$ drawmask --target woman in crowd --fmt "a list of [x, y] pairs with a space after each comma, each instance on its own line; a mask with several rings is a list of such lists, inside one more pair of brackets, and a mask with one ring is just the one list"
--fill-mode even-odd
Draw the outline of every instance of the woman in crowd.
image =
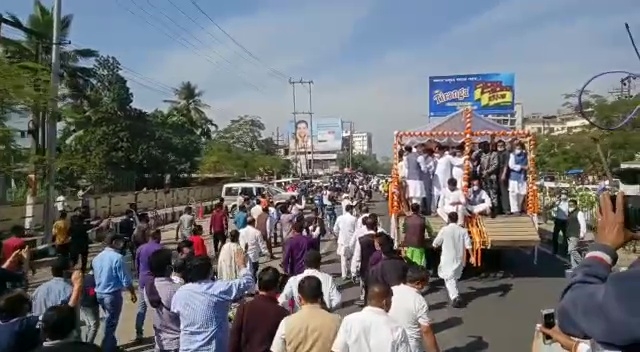
[[229, 242], [225, 243], [221, 249], [219, 254], [217, 270], [218, 279], [223, 280], [234, 280], [239, 278], [239, 270], [238, 264], [235, 259], [237, 252], [242, 252], [243, 250], [239, 243], [239, 232], [236, 230], [232, 230], [229, 235]]

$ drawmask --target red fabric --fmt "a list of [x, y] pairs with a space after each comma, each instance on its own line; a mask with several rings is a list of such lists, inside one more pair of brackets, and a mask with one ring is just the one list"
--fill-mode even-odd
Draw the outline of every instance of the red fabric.
[[[18, 250], [26, 249], [26, 244], [24, 240], [16, 236], [12, 236], [2, 242], [2, 263], [9, 259], [14, 252]], [[6, 269], [14, 271], [20, 269], [20, 266], [12, 265]]]
[[210, 233], [217, 233], [226, 231], [228, 218], [226, 212], [223, 210], [215, 210], [212, 215], [210, 221]]
[[194, 255], [197, 256], [207, 256], [207, 248], [203, 238], [201, 236], [197, 235], [191, 235], [189, 239], [193, 244]]

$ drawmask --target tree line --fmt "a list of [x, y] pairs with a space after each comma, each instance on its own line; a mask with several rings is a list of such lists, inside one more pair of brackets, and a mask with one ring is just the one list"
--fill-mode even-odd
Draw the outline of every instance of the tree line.
[[[158, 107], [151, 111], [135, 107], [133, 95], [118, 58], [87, 48], [77, 48], [64, 45], [61, 54], [61, 78], [60, 93], [57, 98], [58, 112], [54, 117], [63, 128], [58, 138], [56, 165], [56, 185], [62, 191], [79, 188], [91, 184], [96, 192], [125, 191], [136, 189], [162, 187], [168, 174], [174, 183], [190, 174], [229, 174], [252, 178], [259, 175], [289, 173], [291, 165], [277, 155], [277, 146], [271, 138], [264, 138], [265, 126], [259, 116], [239, 116], [224, 126], [218, 126], [207, 112], [210, 107], [205, 101], [204, 93], [194, 82], [182, 82], [174, 89], [172, 98], [158, 102]], [[45, 171], [44, 122], [51, 110], [49, 83], [50, 71], [49, 67], [53, 27], [52, 10], [37, 1], [32, 12], [25, 20], [8, 13], [4, 18], [25, 34], [23, 39], [0, 38], [0, 176], [19, 184], [26, 180], [26, 174], [33, 172], [42, 180]], [[27, 131], [35, 147], [31, 150], [25, 150], [16, 144], [15, 132], [8, 124], [9, 119], [17, 117], [31, 120]], [[64, 15], [61, 24], [61, 41], [66, 43], [72, 29], [73, 15]]]

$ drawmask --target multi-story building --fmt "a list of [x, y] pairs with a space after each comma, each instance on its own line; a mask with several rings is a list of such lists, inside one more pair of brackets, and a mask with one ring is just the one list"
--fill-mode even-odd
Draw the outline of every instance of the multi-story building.
[[346, 141], [346, 145], [345, 147], [346, 151], [349, 151], [349, 142], [353, 143], [352, 144], [352, 150], [353, 154], [358, 154], [371, 156], [373, 154], [372, 141], [372, 134], [369, 132], [354, 132], [352, 137], [350, 131], [343, 131], [343, 141]]
[[23, 148], [28, 148], [30, 145], [30, 138], [27, 132], [27, 128], [29, 119], [27, 114], [18, 113], [14, 113], [9, 115], [7, 122], [7, 127], [11, 129], [14, 135], [14, 139], [17, 145]]
[[531, 132], [538, 134], [560, 135], [580, 131], [588, 128], [589, 122], [574, 113], [560, 113], [556, 115], [533, 114], [528, 116], [524, 119], [524, 129]]

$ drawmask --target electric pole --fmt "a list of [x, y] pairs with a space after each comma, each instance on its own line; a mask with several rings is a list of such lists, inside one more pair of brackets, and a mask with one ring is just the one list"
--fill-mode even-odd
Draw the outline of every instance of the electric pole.
[[55, 219], [54, 202], [56, 195], [55, 189], [56, 167], [55, 163], [57, 142], [57, 125], [58, 95], [60, 80], [60, 63], [61, 39], [61, 5], [62, 0], [54, 0], [53, 13], [53, 31], [51, 61], [51, 85], [49, 113], [46, 116], [46, 153], [47, 175], [46, 189], [44, 207], [45, 211], [44, 228], [44, 243], [50, 243], [52, 238], [52, 227]]
[[[313, 80], [306, 80], [300, 79], [295, 81], [290, 78], [288, 83], [292, 85], [293, 99], [293, 112], [292, 112], [294, 120], [294, 133], [296, 160], [299, 160], [299, 148], [297, 134], [296, 136], [298, 122], [297, 119], [298, 115], [307, 115], [309, 118], [308, 122], [309, 134], [308, 136], [310, 149], [311, 159], [309, 164], [307, 160], [307, 153], [306, 144], [303, 145], [304, 149], [305, 168], [312, 179], [315, 172], [314, 163], [314, 131], [313, 122], [312, 99], [312, 85], [314, 84]], [[309, 104], [308, 111], [297, 111], [296, 104], [296, 85], [300, 85], [306, 88], [309, 94]]]

